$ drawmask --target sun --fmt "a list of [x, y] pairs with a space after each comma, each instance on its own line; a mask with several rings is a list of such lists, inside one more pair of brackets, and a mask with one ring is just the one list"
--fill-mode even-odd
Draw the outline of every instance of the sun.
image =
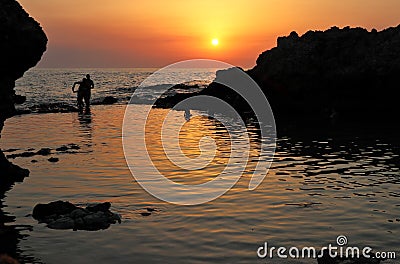
[[214, 46], [218, 46], [219, 44], [219, 40], [216, 38], [215, 38], [211, 40], [212, 45]]

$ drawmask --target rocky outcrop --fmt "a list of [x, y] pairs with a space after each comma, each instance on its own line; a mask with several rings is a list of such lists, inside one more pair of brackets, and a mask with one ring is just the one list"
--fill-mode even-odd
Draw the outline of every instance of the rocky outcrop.
[[275, 115], [298, 118], [304, 116], [317, 119], [335, 119], [352, 122], [369, 122], [393, 120], [399, 109], [397, 99], [399, 94], [400, 58], [400, 26], [377, 32], [376, 30], [368, 31], [364, 29], [346, 27], [342, 29], [335, 27], [325, 31], [310, 31], [300, 36], [294, 31], [289, 36], [278, 38], [277, 47], [264, 52], [258, 57], [256, 66], [247, 72], [258, 83], [268, 97], [274, 111]]
[[98, 204], [90, 205], [85, 208], [79, 207], [68, 202], [57, 201], [46, 204], [39, 204], [34, 207], [32, 216], [41, 223], [46, 223], [49, 228], [54, 229], [67, 229], [80, 230], [95, 231], [109, 228], [111, 224], [115, 224], [117, 222], [121, 223], [121, 219], [119, 215], [111, 212], [110, 210], [111, 204], [108, 202]]
[[[15, 114], [15, 109], [14, 104], [23, 102], [24, 98], [16, 95], [14, 90], [15, 84], [15, 80], [23, 76], [24, 72], [37, 64], [46, 49], [47, 41], [47, 37], [38, 23], [25, 12], [18, 2], [14, 0], [1, 0], [0, 3], [0, 94], [0, 134], [4, 125], [4, 121]], [[3, 153], [0, 150], [0, 184], [4, 184], [8, 182], [13, 182], [22, 178], [28, 175], [29, 171], [21, 168], [8, 162]]]
[[[270, 103], [279, 129], [290, 127], [298, 128], [302, 127], [330, 127], [342, 123], [347, 125], [352, 124], [369, 126], [378, 124], [389, 125], [398, 125], [397, 114], [400, 110], [397, 102], [399, 97], [400, 71], [400, 26], [379, 32], [375, 30], [370, 31], [360, 28], [352, 28], [348, 27], [341, 29], [334, 27], [325, 31], [310, 31], [301, 36], [293, 31], [289, 36], [278, 38], [277, 47], [264, 52], [258, 57], [256, 66], [247, 72], [260, 86]], [[235, 71], [231, 69], [217, 71], [216, 80], [200, 93], [215, 96], [226, 101], [242, 114], [246, 115], [252, 112], [246, 101], [230, 89], [219, 84], [217, 80], [228, 80]], [[180, 100], [169, 98], [167, 100], [175, 103]], [[160, 105], [169, 105], [164, 103]]]

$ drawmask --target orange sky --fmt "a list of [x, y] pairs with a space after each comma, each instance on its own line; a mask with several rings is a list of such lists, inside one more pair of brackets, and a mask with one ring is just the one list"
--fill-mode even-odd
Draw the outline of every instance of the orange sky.
[[[294, 30], [301, 34], [310, 29], [327, 29], [334, 25], [342, 27], [346, 25], [380, 29], [400, 24], [400, 0], [351, 0], [347, 1], [331, 0], [199, 0], [149, 0], [145, 1], [123, 0], [19, 0], [26, 10], [41, 23], [49, 39], [48, 50], [40, 63], [40, 67], [161, 67], [180, 60], [201, 58], [220, 60], [246, 68], [253, 67], [256, 59], [261, 52], [275, 46], [277, 36], [286, 35]], [[210, 45], [213, 38], [219, 38], [219, 46]]]

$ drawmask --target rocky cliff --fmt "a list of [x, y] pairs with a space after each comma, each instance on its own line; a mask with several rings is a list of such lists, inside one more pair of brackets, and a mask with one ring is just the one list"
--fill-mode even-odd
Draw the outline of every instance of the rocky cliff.
[[[23, 76], [24, 72], [38, 63], [46, 49], [47, 41], [47, 37], [38, 23], [25, 12], [19, 3], [14, 0], [0, 0], [0, 94], [0, 134], [4, 125], [4, 121], [15, 114], [15, 103], [21, 102], [21, 97], [15, 95], [14, 89], [16, 80]], [[0, 184], [4, 182], [19, 180], [28, 174], [29, 172], [14, 165], [8, 162], [3, 153], [0, 150]]]
[[340, 120], [353, 122], [370, 120], [375, 121], [379, 119], [385, 122], [394, 118], [399, 109], [397, 102], [399, 93], [400, 77], [400, 26], [393, 28], [389, 28], [380, 32], [374, 30], [370, 31], [360, 28], [354, 28], [346, 27], [342, 29], [335, 27], [325, 31], [310, 31], [301, 36], [293, 31], [289, 36], [278, 38], [277, 47], [264, 52], [258, 57], [256, 66], [248, 72], [262, 88], [268, 96], [277, 116], [284, 115], [298, 116], [305, 115], [319, 119], [336, 117]]
[[[394, 124], [400, 109], [398, 103], [400, 84], [400, 26], [380, 31], [346, 27], [342, 29], [335, 27], [325, 31], [310, 31], [301, 36], [294, 32], [286, 37], [279, 37], [275, 48], [265, 51], [259, 56], [255, 67], [247, 72], [259, 85], [267, 97], [271, 105], [278, 124], [288, 120], [292, 123], [317, 125], [337, 123], [352, 124]], [[228, 101], [236, 108], [243, 112], [248, 110], [245, 102], [220, 85], [212, 83], [203, 93], [220, 97]], [[229, 70], [217, 72], [217, 78], [229, 75]]]

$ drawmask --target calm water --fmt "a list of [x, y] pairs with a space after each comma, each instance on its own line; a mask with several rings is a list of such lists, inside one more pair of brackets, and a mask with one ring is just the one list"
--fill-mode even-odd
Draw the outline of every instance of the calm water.
[[[14, 117], [7, 121], [2, 136], [2, 149], [19, 148], [14, 153], [22, 152], [30, 148], [38, 149], [48, 147], [53, 149], [53, 155], [61, 160], [57, 163], [47, 162], [48, 157], [18, 158], [13, 162], [31, 170], [31, 176], [7, 193], [5, 210], [16, 217], [16, 223], [34, 226], [32, 231], [23, 231], [27, 236], [19, 245], [25, 254], [33, 256], [44, 263], [116, 263], [153, 262], [170, 263], [266, 263], [257, 259], [256, 249], [266, 241], [275, 246], [310, 246], [321, 247], [330, 243], [335, 244], [337, 235], [347, 235], [351, 246], [369, 246], [377, 250], [396, 251], [399, 257], [400, 211], [400, 196], [399, 147], [396, 136], [376, 136], [298, 139], [285, 137], [278, 138], [275, 159], [265, 180], [255, 191], [248, 191], [248, 184], [253, 167], [252, 158], [242, 178], [231, 191], [214, 201], [199, 206], [177, 206], [160, 201], [147, 194], [135, 181], [126, 165], [121, 142], [121, 129], [125, 105], [94, 106], [91, 115], [67, 114], [33, 114]], [[26, 215], [31, 213], [35, 203], [65, 199], [78, 204], [106, 201], [112, 202], [112, 210], [122, 214], [123, 222], [107, 230], [96, 232], [80, 232], [51, 230]], [[162, 156], [162, 149], [156, 147], [160, 136], [156, 133], [150, 134], [149, 139], [154, 147], [150, 151], [158, 167], [173, 181], [195, 184], [210, 180], [224, 168], [229, 155], [229, 136], [224, 129], [212, 119], [197, 117], [190, 120], [181, 130], [180, 137], [185, 152], [189, 157], [199, 155], [198, 140], [204, 136], [215, 137], [218, 143], [218, 156], [207, 169], [187, 175], [168, 164]], [[256, 128], [248, 126], [253, 158], [257, 156], [257, 148], [260, 140]], [[69, 143], [77, 144], [82, 148], [74, 154], [57, 153], [54, 149]], [[274, 258], [267, 263], [316, 263], [310, 260], [281, 261]], [[147, 218], [140, 215], [148, 205], [158, 210]], [[159, 118], [149, 118], [149, 127], [159, 128]], [[155, 108], [152, 113], [155, 117], [165, 115], [168, 110]], [[183, 112], [173, 111], [173, 117], [179, 123], [183, 117]], [[136, 105], [138, 116], [143, 114], [142, 105]], [[30, 163], [35, 158], [39, 163]]]

